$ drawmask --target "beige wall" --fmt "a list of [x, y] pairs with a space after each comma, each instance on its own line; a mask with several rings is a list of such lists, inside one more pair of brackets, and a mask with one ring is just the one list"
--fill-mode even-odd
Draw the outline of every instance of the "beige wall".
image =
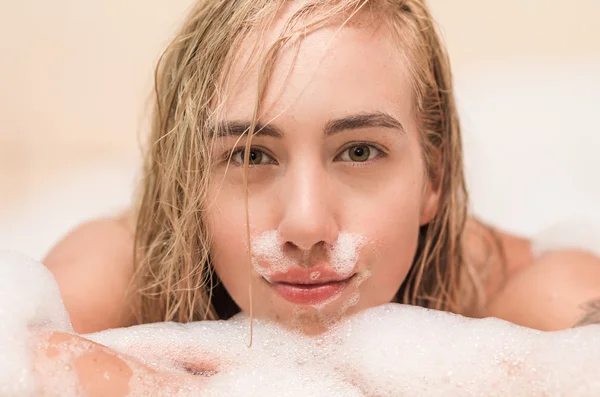
[[451, 58], [458, 73], [463, 73], [492, 62], [504, 62], [516, 60], [528, 62], [568, 62], [578, 60], [600, 60], [600, 0], [575, 0], [571, 1], [543, 0], [430, 0], [431, 7], [441, 27], [449, 48]]
[[0, 102], [4, 106], [1, 113], [3, 129], [1, 139], [12, 141], [25, 141], [30, 145], [45, 145], [54, 142], [73, 144], [86, 143], [103, 146], [133, 144], [142, 103], [148, 90], [153, 66], [174, 27], [179, 21], [190, 1], [93, 0], [85, 1], [59, 0], [28, 0], [2, 3], [0, 10], [0, 44], [3, 49]]
[[137, 136], [145, 101], [150, 90], [153, 65], [190, 4], [189, 0], [150, 1], [132, 0], [23, 0], [11, 2], [2, 0], [0, 4], [0, 147], [0, 216], [22, 200], [50, 189], [72, 170], [90, 165], [116, 161], [135, 153]]
[[[0, 84], [1, 125], [0, 138], [4, 151], [7, 142], [19, 152], [33, 146], [43, 152], [62, 147], [71, 155], [70, 149], [83, 145], [111, 150], [115, 147], [134, 147], [143, 103], [150, 86], [150, 76], [156, 59], [170, 34], [191, 2], [187, 0], [152, 1], [130, 0], [95, 0], [84, 1], [62, 0], [24, 0], [12, 2], [3, 1], [0, 7], [0, 46], [2, 50]], [[600, 0], [578, 0], [567, 2], [555, 0], [430, 0], [431, 5], [445, 35], [456, 72], [483, 67], [485, 63], [517, 59], [554, 62], [577, 59], [600, 58]]]
[[[160, 52], [191, 2], [187, 0], [27, 0], [13, 1], [1, 0], [0, 5], [0, 210], [0, 219], [25, 199], [41, 194], [58, 185], [70, 172], [97, 164], [123, 161], [136, 152], [136, 138], [143, 115], [143, 105], [149, 91], [152, 69]], [[536, 64], [600, 60], [600, 0], [573, 0], [568, 2], [555, 0], [431, 0], [431, 5], [446, 37], [456, 75], [468, 75], [491, 65], [520, 62]]]

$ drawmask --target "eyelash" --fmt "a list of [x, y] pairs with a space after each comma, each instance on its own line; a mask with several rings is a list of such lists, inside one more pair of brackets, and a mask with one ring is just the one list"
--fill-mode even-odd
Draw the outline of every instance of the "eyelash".
[[[263, 155], [261, 156], [265, 156], [271, 160], [267, 163], [252, 164], [251, 159], [249, 165], [254, 166], [272, 164], [276, 164], [276, 162], [271, 155], [267, 153], [264, 149], [256, 146], [250, 146], [250, 152], [259, 152]], [[244, 156], [242, 155], [239, 162], [234, 160], [235, 156], [242, 154], [246, 148], [244, 147], [240, 147], [231, 151], [226, 157], [227, 160], [239, 165], [243, 165], [244, 161]]]
[[[367, 147], [371, 150], [374, 150], [376, 154], [371, 158], [363, 162], [347, 160], [343, 161], [346, 162], [351, 163], [355, 166], [359, 166], [365, 163], [368, 163], [387, 154], [380, 146], [364, 142], [353, 142], [348, 145], [334, 157], [334, 161], [339, 161], [343, 154], [354, 148], [361, 147]], [[270, 154], [263, 149], [257, 146], [250, 146], [250, 152], [259, 152], [268, 159], [271, 160], [265, 163], [254, 164], [250, 163], [250, 166], [266, 165], [271, 164], [275, 164], [277, 163]], [[245, 147], [241, 147], [233, 150], [225, 156], [225, 160], [234, 162], [234, 163], [242, 166], [244, 162], [243, 155], [239, 161], [235, 161], [234, 158], [238, 155], [243, 154]]]
[[364, 164], [369, 163], [373, 161], [378, 158], [385, 156], [387, 154], [385, 150], [379, 146], [371, 143], [363, 142], [352, 142], [345, 147], [334, 157], [334, 161], [340, 161], [339, 158], [345, 153], [352, 149], [359, 147], [368, 147], [370, 151], [374, 150], [376, 154], [373, 157], [361, 162], [359, 161], [344, 160], [344, 162], [350, 163], [354, 166], [360, 166]]

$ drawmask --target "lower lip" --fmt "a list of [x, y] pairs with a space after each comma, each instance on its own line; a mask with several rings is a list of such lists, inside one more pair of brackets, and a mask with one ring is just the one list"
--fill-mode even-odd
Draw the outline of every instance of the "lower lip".
[[352, 277], [348, 278], [348, 279], [341, 281], [322, 284], [308, 285], [275, 283], [272, 286], [277, 294], [291, 303], [303, 305], [318, 305], [330, 300], [342, 292], [344, 288], [348, 285]]

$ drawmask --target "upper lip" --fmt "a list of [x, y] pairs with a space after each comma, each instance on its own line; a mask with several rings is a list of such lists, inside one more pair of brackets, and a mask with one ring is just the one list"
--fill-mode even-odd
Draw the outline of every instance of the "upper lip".
[[[345, 277], [334, 271], [327, 266], [315, 266], [308, 268], [293, 268], [289, 269], [285, 272], [274, 272], [269, 278], [270, 283], [278, 283], [300, 285], [315, 285], [343, 281], [348, 279], [355, 273], [353, 272]], [[311, 274], [315, 275], [315, 272], [318, 272], [320, 276], [311, 278]]]

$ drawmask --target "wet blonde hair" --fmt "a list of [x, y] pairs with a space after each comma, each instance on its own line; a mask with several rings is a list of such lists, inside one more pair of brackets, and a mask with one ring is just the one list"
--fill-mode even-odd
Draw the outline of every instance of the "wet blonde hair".
[[[136, 275], [132, 283], [136, 290], [135, 313], [140, 323], [163, 321], [186, 321], [227, 318], [236, 308], [214, 273], [209, 256], [210, 233], [204, 220], [211, 162], [211, 151], [217, 126], [216, 117], [233, 58], [239, 53], [242, 40], [252, 33], [266, 31], [286, 4], [287, 0], [201, 0], [194, 6], [178, 35], [162, 56], [155, 73], [155, 106], [138, 209], [135, 242]], [[320, 1], [306, 1], [294, 14], [262, 62], [263, 72], [256, 104], [253, 125], [272, 68], [280, 49], [292, 40], [335, 20], [352, 23], [357, 14], [377, 16], [386, 26], [396, 39], [398, 53], [404, 55], [410, 68], [415, 96], [414, 108], [420, 128], [423, 156], [432, 185], [441, 191], [438, 213], [429, 224], [421, 228], [418, 248], [411, 268], [396, 297], [399, 302], [469, 315], [479, 306], [481, 291], [475, 271], [465, 260], [461, 242], [467, 214], [467, 194], [463, 172], [461, 134], [454, 100], [449, 60], [424, 0], [354, 0]]]

